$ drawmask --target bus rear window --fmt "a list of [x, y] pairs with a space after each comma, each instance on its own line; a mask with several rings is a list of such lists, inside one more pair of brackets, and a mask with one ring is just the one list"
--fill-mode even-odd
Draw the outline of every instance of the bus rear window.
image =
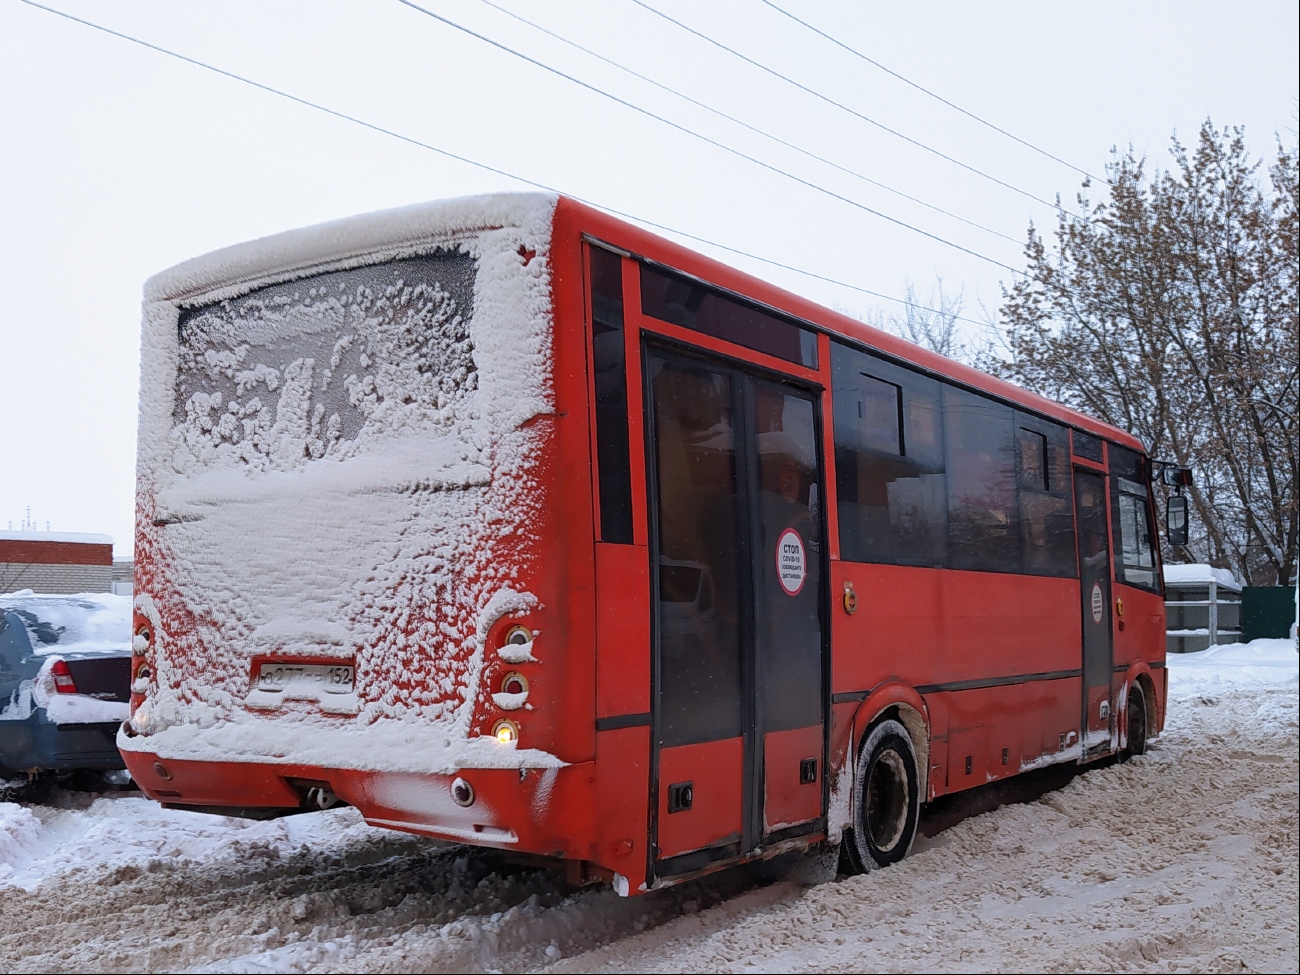
[[406, 409], [433, 415], [452, 407], [478, 386], [469, 325], [473, 310], [474, 258], [457, 250], [440, 250], [425, 256], [328, 273], [263, 287], [243, 296], [186, 310], [180, 317], [176, 400], [173, 415], [174, 462], [184, 467], [234, 466], [262, 470], [285, 470], [338, 453], [360, 437], [370, 421]]

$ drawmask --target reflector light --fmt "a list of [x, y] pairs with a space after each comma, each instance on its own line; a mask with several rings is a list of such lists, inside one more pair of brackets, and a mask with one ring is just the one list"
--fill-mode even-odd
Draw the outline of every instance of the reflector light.
[[519, 730], [517, 724], [509, 719], [501, 719], [493, 726], [493, 735], [497, 741], [503, 744], [512, 744], [518, 740]]
[[502, 681], [501, 690], [502, 694], [514, 695], [527, 694], [529, 690], [529, 684], [525, 676], [518, 672], [511, 672], [506, 674]]
[[63, 659], [58, 659], [52, 664], [50, 672], [53, 678], [55, 688], [58, 693], [73, 694], [78, 693], [77, 688], [68, 664]]
[[528, 627], [520, 625], [516, 625], [509, 630], [506, 635], [505, 640], [506, 645], [512, 645], [521, 646], [531, 642], [533, 636], [532, 632]]

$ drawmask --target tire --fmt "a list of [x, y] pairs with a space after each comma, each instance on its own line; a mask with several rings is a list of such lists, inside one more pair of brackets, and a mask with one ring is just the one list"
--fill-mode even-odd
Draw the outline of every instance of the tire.
[[1148, 721], [1145, 694], [1140, 683], [1135, 681], [1128, 689], [1126, 712], [1126, 745], [1123, 757], [1128, 758], [1144, 754], [1147, 749]]
[[915, 838], [920, 812], [919, 778], [915, 750], [907, 730], [896, 720], [888, 719], [872, 728], [860, 749], [852, 798], [853, 826], [845, 832], [843, 844], [844, 859], [848, 872], [862, 873], [898, 862], [908, 854]]

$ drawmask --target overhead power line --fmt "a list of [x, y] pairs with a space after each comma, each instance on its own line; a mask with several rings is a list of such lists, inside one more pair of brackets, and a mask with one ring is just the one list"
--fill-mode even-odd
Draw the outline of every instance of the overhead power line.
[[832, 35], [818, 28], [781, 7], [771, 0], [759, 0], [765, 5], [882, 71], [913, 88], [1008, 138], [1095, 181], [1108, 183], [1109, 181], [1095, 176], [1086, 170], [1008, 131], [941, 96], [844, 43]]
[[1058, 211], [1067, 212], [1057, 203], [1044, 199], [1029, 191], [1000, 179], [884, 124], [808, 86], [801, 83], [697, 30], [640, 0], [630, 0], [636, 5], [722, 50], [746, 62], [770, 75], [898, 138], [985, 179], [1032, 200]]
[[840, 164], [733, 116], [586, 47], [491, 0], [479, 0], [484, 4], [575, 49], [659, 89], [684, 100], [718, 117], [742, 127], [776, 143], [881, 189], [975, 228], [1018, 245], [1023, 241], [904, 192]]
[[987, 255], [925, 230], [795, 174], [664, 117], [519, 51], [409, 0], [396, 0], [401, 4], [522, 60], [616, 103], [774, 173], [903, 228], [1017, 274], [1021, 271]]
[[[556, 195], [566, 195], [575, 200], [619, 217], [735, 254], [861, 293], [932, 313], [947, 314], [940, 310], [892, 296], [767, 258], [570, 194], [540, 182], [444, 149], [299, 96], [106, 26], [32, 0], [20, 0], [25, 4], [62, 18], [91, 28], [144, 48], [170, 57], [339, 119], [471, 166]], [[954, 315], [957, 320], [983, 326], [990, 324]]]

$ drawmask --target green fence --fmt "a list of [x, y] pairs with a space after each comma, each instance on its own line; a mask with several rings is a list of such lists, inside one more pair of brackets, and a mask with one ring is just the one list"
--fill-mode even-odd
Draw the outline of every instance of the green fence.
[[1286, 638], [1296, 617], [1295, 589], [1290, 587], [1254, 587], [1248, 586], [1243, 588], [1241, 595], [1241, 610], [1242, 640], [1246, 642], [1262, 638]]

